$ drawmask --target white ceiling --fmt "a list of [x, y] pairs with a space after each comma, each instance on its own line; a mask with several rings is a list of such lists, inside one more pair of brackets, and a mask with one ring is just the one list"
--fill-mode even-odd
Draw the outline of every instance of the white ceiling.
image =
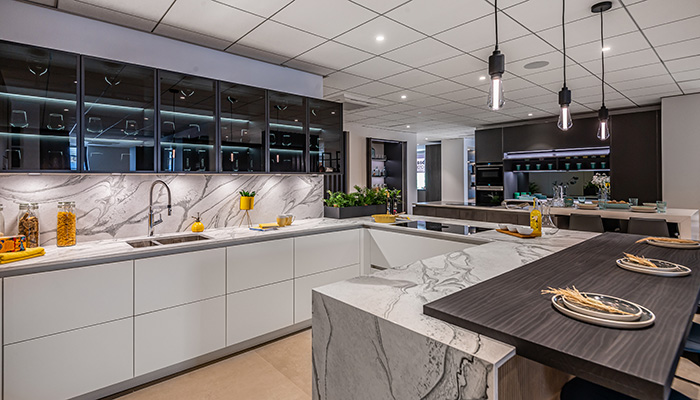
[[[558, 112], [557, 94], [562, 84], [561, 2], [554, 0], [500, 0], [499, 22], [500, 49], [507, 56], [504, 83], [507, 102], [501, 112], [490, 111], [485, 105], [489, 81], [478, 79], [487, 75], [487, 61], [495, 42], [492, 0], [104, 0], [37, 0], [32, 2], [74, 13], [285, 66], [324, 75], [324, 97], [333, 99], [344, 93], [369, 99], [379, 105], [346, 112], [346, 121], [429, 136], [452, 137], [484, 125], [551, 116]], [[606, 53], [606, 105], [612, 109], [658, 104], [661, 97], [700, 92], [700, 0], [613, 0], [613, 9], [605, 13], [605, 44], [612, 49]], [[599, 17], [589, 11], [596, 0], [567, 2], [567, 83], [573, 94], [573, 113], [592, 112], [600, 108], [600, 68]], [[550, 64], [540, 69], [526, 69], [526, 65], [534, 61], [546, 61]], [[380, 34], [386, 38], [381, 43], [374, 39]]]

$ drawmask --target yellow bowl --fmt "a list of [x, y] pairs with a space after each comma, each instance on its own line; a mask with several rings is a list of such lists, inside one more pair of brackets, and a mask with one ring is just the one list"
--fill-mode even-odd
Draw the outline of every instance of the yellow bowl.
[[376, 215], [372, 215], [372, 216], [377, 223], [392, 223], [396, 222], [396, 216], [391, 214], [374, 214]]

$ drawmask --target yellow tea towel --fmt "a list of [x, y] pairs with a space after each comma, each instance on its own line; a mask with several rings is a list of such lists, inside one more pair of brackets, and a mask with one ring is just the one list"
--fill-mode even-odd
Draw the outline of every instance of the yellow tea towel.
[[259, 228], [263, 229], [267, 229], [279, 227], [279, 226], [276, 222], [274, 223], [263, 223], [259, 224]]
[[45, 255], [45, 250], [41, 246], [36, 248], [31, 248], [24, 251], [15, 252], [11, 253], [4, 253], [0, 254], [0, 264], [4, 264], [16, 261], [19, 261], [35, 257]]

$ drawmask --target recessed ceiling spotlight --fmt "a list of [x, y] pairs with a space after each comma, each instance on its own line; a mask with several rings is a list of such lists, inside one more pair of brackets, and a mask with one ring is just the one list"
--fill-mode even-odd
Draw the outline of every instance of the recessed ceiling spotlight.
[[425, 139], [426, 141], [430, 139], [426, 137]]
[[295, 119], [294, 122], [298, 122], [298, 119]]
[[406, 125], [406, 128], [410, 128], [410, 125]]
[[68, 108], [64, 108], [64, 112], [68, 112], [70, 110]]
[[533, 114], [532, 113], [528, 113], [528, 116], [533, 116]]
[[405, 99], [408, 97], [405, 95], [401, 95], [401, 99]]
[[486, 76], [480, 76], [479, 79], [481, 81], [486, 80]]
[[337, 113], [334, 111], [332, 111], [331, 114], [334, 115]]
[[548, 61], [534, 61], [524, 65], [524, 68], [527, 69], [537, 69], [542, 68], [550, 64], [549, 63]]
[[377, 37], [375, 38], [377, 42], [381, 42], [385, 40], [385, 37], [382, 35], [377, 35], [379, 36], [375, 36]]
[[604, 47], [603, 46], [602, 51], [605, 52], [610, 51], [612, 49], [608, 46]]

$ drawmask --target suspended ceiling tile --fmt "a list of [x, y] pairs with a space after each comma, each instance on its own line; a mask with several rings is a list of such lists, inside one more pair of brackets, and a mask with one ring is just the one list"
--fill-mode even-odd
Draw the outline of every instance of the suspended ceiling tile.
[[269, 20], [257, 27], [237, 42], [239, 44], [282, 55], [287, 56], [291, 58], [311, 49], [326, 41], [325, 39], [294, 28], [289, 27], [273, 21]]
[[662, 25], [644, 30], [645, 34], [653, 46], [659, 46], [684, 40], [692, 39], [700, 37], [700, 29], [697, 28], [700, 24], [700, 16], [696, 16], [691, 18], [686, 19], [669, 24]]
[[417, 69], [413, 69], [382, 79], [383, 82], [406, 88], [411, 88], [443, 79], [436, 76]]
[[340, 72], [335, 72], [325, 77], [323, 81], [324, 85], [328, 85], [339, 88], [343, 90], [349, 89], [369, 82], [369, 80], [365, 78], [350, 74], [345, 72], [339, 71]]
[[[280, 10], [288, 4], [289, 4], [294, 0], [266, 0], [262, 1], [258, 0], [216, 0], [217, 2], [224, 3], [233, 7], [253, 13], [263, 17], [268, 18], [275, 13]], [[147, 3], [142, 0], [139, 1], [142, 3]]]
[[372, 55], [363, 51], [355, 49], [333, 41], [329, 41], [320, 45], [297, 57], [299, 60], [312, 63], [334, 69], [338, 70], [369, 59]]
[[61, 0], [58, 5], [58, 9], [63, 9], [71, 12], [80, 11], [80, 6], [93, 6], [93, 8], [100, 8], [117, 12], [145, 19], [157, 21], [161, 19], [171, 5], [173, 0], [150, 0], [146, 2], [139, 0], [122, 0], [118, 1], [106, 0], [91, 0], [69, 1]]
[[374, 11], [378, 13], [382, 14], [403, 4], [411, 0], [349, 0], [355, 3], [361, 5]]
[[[432, 96], [428, 96], [410, 101], [409, 104], [420, 107], [425, 107], [429, 108], [437, 105], [444, 104], [450, 102], [450, 100], [448, 100]], [[425, 114], [429, 116], [429, 113]]]
[[413, 0], [394, 10], [388, 13], [387, 16], [402, 23], [413, 27], [419, 31], [429, 35], [433, 35], [469, 21], [474, 20], [493, 13], [493, 7], [484, 1], [464, 1], [442, 0]]
[[446, 103], [433, 106], [430, 107], [431, 109], [440, 111], [445, 112], [454, 112], [461, 111], [465, 110], [466, 106], [462, 104], [455, 102], [448, 102], [450, 103]]
[[661, 62], [656, 62], [658, 63], [642, 66], [637, 66], [618, 71], [606, 72], [605, 80], [609, 83], [614, 83], [661, 75], [667, 75], [668, 73]]
[[446, 80], [442, 80], [413, 88], [413, 90], [430, 95], [438, 95], [458, 90], [465, 87], [460, 84]]
[[164, 36], [183, 41], [220, 50], [226, 49], [231, 43], [231, 41], [213, 37], [203, 34], [175, 27], [161, 22], [154, 31], [154, 33]]
[[449, 78], [470, 72], [479, 71], [487, 72], [489, 64], [470, 55], [462, 55], [453, 58], [426, 65], [419, 68], [422, 70], [445, 78]]
[[679, 83], [679, 84], [685, 93], [694, 93], [700, 91], [700, 79], [696, 80], [680, 82]]
[[[408, 44], [425, 38], [426, 36], [391, 20], [385, 17], [380, 16], [337, 37], [335, 41], [351, 46], [376, 55], [382, 54]], [[375, 40], [379, 36], [384, 37], [382, 41]]]
[[698, 15], [700, 15], [700, 2], [693, 0], [653, 0], [639, 3], [626, 7], [639, 26], [643, 29], [672, 22], [678, 20]]
[[455, 91], [439, 95], [440, 98], [446, 99], [452, 101], [460, 102], [476, 98], [482, 98], [487, 95], [487, 92], [471, 88], [465, 88]]
[[700, 37], [697, 38], [683, 41], [661, 46], [655, 47], [656, 50], [662, 60], [667, 61], [685, 57], [689, 54], [700, 54]]
[[[627, 69], [631, 66], [642, 66], [659, 63], [658, 55], [651, 49], [647, 49], [610, 57], [605, 57], [605, 73]], [[594, 60], [581, 64], [595, 74], [601, 74], [601, 60]]]
[[273, 53], [272, 53], [242, 45], [237, 43], [233, 45], [226, 49], [226, 51], [231, 53], [240, 55], [262, 61], [275, 64], [281, 64], [290, 59], [289, 57]]
[[[605, 58], [613, 57], [646, 49], [650, 49], [649, 43], [645, 39], [643, 35], [638, 31], [628, 33], [605, 40], [605, 46], [611, 49], [605, 52]], [[582, 63], [590, 61], [600, 60], [601, 56], [601, 48], [599, 40], [596, 40], [591, 42], [573, 47], [567, 48], [567, 56], [577, 62]]]
[[52, 7], [56, 7], [57, 0], [27, 0], [32, 3], [40, 4]]
[[[511, 72], [517, 75], [525, 77], [528, 75], [534, 74], [553, 69], [559, 69], [562, 67], [563, 59], [562, 53], [555, 51], [548, 53], [512, 62], [508, 62], [506, 58], [506, 72]], [[537, 68], [531, 68], [531, 64], [535, 62], [547, 62], [545, 66]]]
[[682, 94], [680, 89], [676, 83], [669, 79], [668, 83], [653, 86], [637, 88], [625, 89], [620, 89], [623, 93], [626, 96], [633, 99], [636, 97], [645, 97], [649, 96], [673, 93], [678, 95]]
[[414, 67], [418, 67], [440, 61], [460, 55], [461, 52], [434, 39], [429, 38], [424, 39], [384, 54], [384, 57]]
[[415, 109], [415, 107], [407, 104], [395, 104], [387, 106], [381, 107], [379, 109], [388, 113], [395, 112], [410, 112], [410, 111]]
[[390, 85], [380, 82], [371, 82], [369, 83], [355, 87], [349, 91], [360, 94], [364, 96], [371, 97], [375, 97], [400, 90], [401, 88]]
[[310, 63], [297, 59], [293, 59], [285, 62], [283, 65], [292, 68], [315, 74], [325, 76], [335, 71], [336, 70], [312, 63]]
[[665, 63], [671, 73], [691, 70], [700, 69], [700, 55], [695, 55], [690, 57], [669, 61]]
[[[529, 29], [535, 32], [558, 26], [561, 31], [561, 11], [562, 1], [557, 2], [550, 0], [529, 0], [529, 1], [516, 5], [507, 9], [505, 13], [518, 21], [524, 25]], [[586, 2], [567, 2], [566, 17], [567, 24], [579, 18], [583, 15], [587, 16], [590, 12], [590, 4]]]
[[175, 27], [228, 41], [232, 43], [239, 39], [248, 32], [265, 20], [261, 17], [218, 3], [208, 0], [177, 0], [163, 18], [161, 23]]
[[[436, 39], [443, 41], [466, 52], [470, 52], [476, 50], [495, 45], [495, 39], [494, 20], [492, 16], [486, 16], [479, 19], [456, 27], [435, 36]], [[509, 18], [499, 18], [499, 40], [503, 42], [529, 34], [527, 30]]]
[[99, 20], [106, 21], [116, 24], [136, 29], [150, 32], [155, 27], [163, 13], [167, 10], [167, 5], [163, 10], [148, 7], [147, 10], [142, 10], [135, 15], [127, 13], [123, 9], [109, 8], [108, 5], [98, 5], [86, 3], [74, 0], [62, 0], [58, 9], [68, 12]]
[[620, 82], [612, 84], [613, 87], [625, 93], [626, 91], [637, 90], [645, 88], [655, 87], [661, 85], [675, 85], [675, 81], [671, 77], [670, 75], [666, 74], [650, 77], [642, 78]]
[[695, 80], [700, 79], [700, 69], [695, 69], [693, 70], [692, 70], [677, 72], [672, 73], [672, 74], [674, 78], [677, 82], [681, 82]]
[[342, 90], [337, 88], [334, 88], [327, 86], [324, 85], [323, 90], [323, 97], [326, 98], [330, 97], [335, 94], [342, 92]]
[[[571, 23], [567, 24], [566, 45], [571, 47], [590, 42], [596, 40], [600, 40], [600, 17], [591, 13], [589, 17], [584, 18]], [[617, 8], [609, 11], [604, 14], [604, 33], [606, 38], [616, 36], [630, 32], [637, 31], [635, 24], [625, 11], [621, 8]], [[561, 49], [562, 39], [561, 27], [555, 27], [536, 33], [541, 37], [556, 47]]]
[[415, 101], [428, 97], [428, 96], [422, 93], [416, 92], [411, 90], [401, 89], [396, 88], [394, 92], [379, 96], [380, 99], [393, 102], [415, 105]]
[[345, 69], [345, 72], [351, 73], [371, 79], [376, 80], [400, 73], [411, 68], [390, 60], [379, 57], [378, 56]]
[[271, 18], [274, 20], [330, 39], [362, 24], [377, 16], [374, 12], [346, 0], [296, 0]]
[[[557, 50], [534, 34], [530, 34], [525, 36], [505, 42], [500, 45], [500, 51], [506, 55], [507, 61], [512, 62], [528, 58], [531, 58]], [[494, 49], [489, 49], [488, 54], [490, 54]]]

